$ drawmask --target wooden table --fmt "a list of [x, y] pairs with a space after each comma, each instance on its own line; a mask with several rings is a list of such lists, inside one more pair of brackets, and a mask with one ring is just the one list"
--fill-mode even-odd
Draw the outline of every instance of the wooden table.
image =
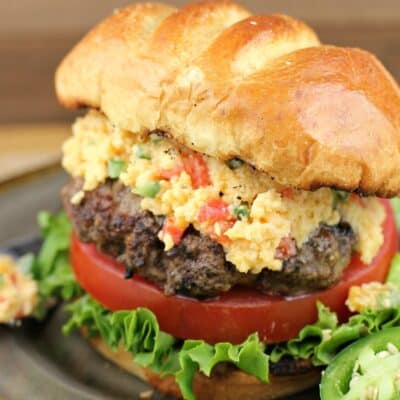
[[29, 173], [47, 168], [59, 163], [61, 156], [61, 146], [63, 141], [67, 138], [70, 133], [70, 128], [67, 124], [55, 123], [48, 123], [46, 124], [32, 124], [6, 125], [0, 126], [0, 184], [11, 181], [13, 179], [25, 175]]
[[[71, 120], [75, 114], [62, 108], [57, 102], [54, 92], [53, 77], [57, 65], [65, 54], [80, 38], [83, 32], [55, 32], [53, 33], [21, 34], [8, 37], [0, 36], [0, 123], [56, 121], [64, 121]], [[309, 21], [319, 34], [323, 42], [340, 45], [359, 47], [366, 49], [376, 54], [383, 62], [400, 83], [400, 17], [397, 23], [384, 23], [379, 21], [363, 23]]]

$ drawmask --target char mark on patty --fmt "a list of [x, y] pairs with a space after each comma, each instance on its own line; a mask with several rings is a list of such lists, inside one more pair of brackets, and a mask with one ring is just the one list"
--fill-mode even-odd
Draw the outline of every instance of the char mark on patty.
[[81, 181], [74, 180], [64, 187], [62, 194], [64, 206], [73, 224], [75, 232], [82, 241], [94, 243], [99, 250], [112, 256], [125, 265], [127, 278], [137, 274], [161, 287], [167, 295], [180, 294], [200, 298], [211, 297], [227, 291], [234, 286], [251, 286], [264, 293], [275, 295], [292, 295], [327, 288], [339, 280], [344, 270], [350, 261], [355, 240], [355, 235], [349, 224], [342, 222], [334, 226], [321, 224], [301, 247], [297, 249], [296, 254], [284, 260], [281, 272], [265, 269], [259, 274], [239, 273], [232, 264], [226, 261], [223, 247], [212, 239], [191, 227], [187, 229], [180, 243], [168, 251], [164, 251], [164, 244], [157, 238], [164, 221], [164, 216], [156, 216], [140, 207], [141, 198], [119, 182], [109, 180], [94, 190], [86, 193], [80, 205], [73, 205], [70, 200], [73, 195], [81, 189]]

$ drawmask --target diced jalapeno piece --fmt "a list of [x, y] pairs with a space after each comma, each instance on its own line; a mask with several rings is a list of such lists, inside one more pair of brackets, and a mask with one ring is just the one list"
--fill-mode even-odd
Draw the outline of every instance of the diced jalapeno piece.
[[2, 273], [0, 273], [0, 289], [2, 289], [4, 285], [4, 277]]
[[160, 182], [156, 181], [150, 181], [138, 186], [137, 187], [133, 189], [133, 193], [137, 194], [143, 197], [150, 198], [154, 198], [159, 192], [161, 188], [161, 186]]
[[150, 136], [150, 140], [154, 143], [160, 143], [164, 138], [160, 135], [154, 132], [149, 135]]
[[235, 206], [234, 205], [233, 211], [235, 216], [240, 220], [247, 218], [249, 214], [249, 208], [247, 205], [241, 204], [243, 205]]
[[125, 170], [126, 166], [126, 162], [121, 159], [113, 158], [108, 161], [107, 169], [108, 171], [108, 176], [113, 179], [119, 178], [120, 174]]
[[367, 399], [394, 400], [400, 398], [400, 351], [400, 327], [388, 328], [359, 340], [341, 351], [333, 360], [324, 373], [320, 385], [320, 392], [321, 400], [352, 400]]
[[137, 158], [142, 159], [151, 160], [151, 155], [148, 150], [148, 149], [144, 148], [146, 147], [142, 145], [136, 145], [135, 148], [135, 154]]
[[234, 170], [240, 168], [244, 163], [245, 162], [238, 158], [231, 158], [227, 163], [230, 169]]
[[350, 193], [349, 193], [345, 191], [337, 190], [333, 190], [333, 208], [337, 208], [336, 207], [340, 200], [341, 201], [346, 201], [349, 197]]

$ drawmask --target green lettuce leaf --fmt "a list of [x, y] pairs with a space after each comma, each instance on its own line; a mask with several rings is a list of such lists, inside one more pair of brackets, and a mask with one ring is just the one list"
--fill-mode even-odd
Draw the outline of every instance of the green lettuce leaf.
[[49, 302], [56, 300], [68, 300], [83, 293], [75, 279], [69, 262], [69, 258], [68, 254], [70, 245], [71, 225], [65, 213], [55, 215], [45, 212], [41, 212], [38, 216], [38, 221], [43, 239], [43, 243], [37, 257], [32, 254], [28, 254], [20, 258], [19, 263], [23, 271], [30, 274], [38, 283], [40, 300], [35, 312], [36, 318], [43, 318], [47, 312]]
[[192, 385], [193, 379], [196, 372], [201, 372], [209, 377], [215, 365], [223, 362], [232, 363], [240, 369], [264, 382], [268, 382], [269, 361], [264, 344], [260, 342], [256, 334], [250, 335], [242, 344], [219, 343], [212, 345], [200, 340], [179, 340], [161, 331], [156, 318], [151, 311], [141, 308], [131, 311], [108, 311], [88, 295], [84, 295], [66, 308], [72, 315], [62, 330], [69, 335], [73, 330], [85, 326], [89, 337], [100, 336], [112, 349], [117, 350], [120, 345], [133, 355], [135, 362], [162, 375], [174, 375], [184, 398], [188, 400], [195, 400]]
[[327, 337], [331, 332], [337, 328], [338, 322], [337, 316], [321, 303], [317, 302], [318, 318], [316, 323], [304, 327], [299, 333], [297, 337], [289, 341], [270, 346], [271, 356], [271, 362], [278, 362], [283, 357], [292, 357], [296, 359], [309, 359], [313, 358], [316, 349]]

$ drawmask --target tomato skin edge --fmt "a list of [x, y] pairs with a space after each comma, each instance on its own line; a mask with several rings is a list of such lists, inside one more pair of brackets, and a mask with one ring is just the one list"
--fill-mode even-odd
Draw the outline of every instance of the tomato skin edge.
[[139, 307], [147, 307], [156, 315], [162, 330], [176, 337], [184, 339], [200, 339], [212, 343], [227, 341], [231, 343], [239, 343], [246, 339], [250, 333], [258, 332], [261, 340], [271, 343], [286, 341], [296, 336], [305, 325], [314, 323], [317, 318], [316, 302], [320, 301], [338, 314], [340, 322], [346, 321], [350, 314], [345, 304], [350, 286], [364, 283], [375, 280], [385, 281], [391, 259], [397, 248], [397, 236], [393, 213], [387, 200], [384, 203], [387, 213], [387, 217], [384, 226], [385, 241], [371, 265], [366, 266], [360, 262], [359, 257], [355, 256], [338, 284], [326, 290], [295, 297], [274, 297], [265, 295], [251, 289], [235, 288], [215, 298], [208, 300], [199, 300], [181, 296], [167, 296], [157, 287], [136, 275], [127, 281], [123, 278], [125, 269], [122, 264], [115, 262], [112, 258], [97, 251], [93, 244], [83, 244], [73, 235], [71, 245], [71, 262], [78, 281], [89, 294], [110, 310], [133, 309]]

